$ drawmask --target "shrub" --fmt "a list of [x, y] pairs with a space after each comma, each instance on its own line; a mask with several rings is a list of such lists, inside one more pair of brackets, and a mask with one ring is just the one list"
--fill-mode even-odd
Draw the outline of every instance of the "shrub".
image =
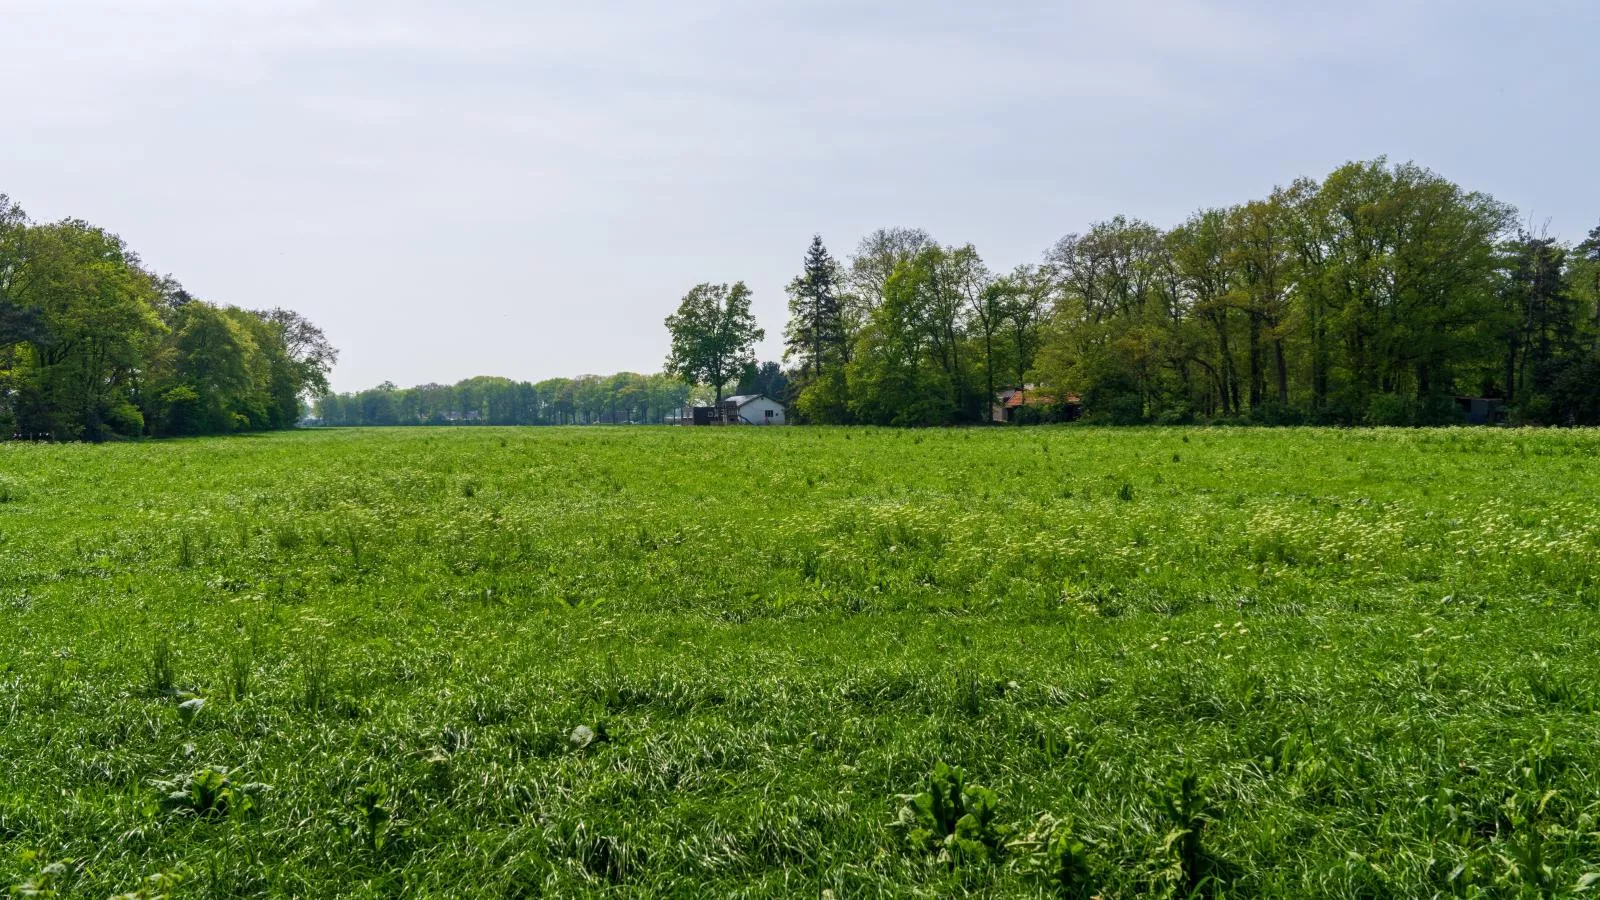
[[1086, 398], [1083, 420], [1088, 424], [1111, 425], [1131, 425], [1143, 423], [1144, 419], [1142, 402], [1137, 395], [1127, 394], [1112, 394], [1096, 397]]
[[1171, 827], [1162, 844], [1172, 859], [1172, 867], [1169, 871], [1175, 881], [1183, 885], [1187, 895], [1192, 896], [1203, 890], [1210, 879], [1212, 865], [1202, 846], [1202, 833], [1214, 817], [1214, 811], [1209, 806], [1204, 795], [1205, 784], [1196, 773], [1188, 772], [1170, 778], [1152, 793], [1158, 808]]
[[1521, 426], [1551, 424], [1553, 412], [1553, 405], [1550, 398], [1542, 394], [1529, 394], [1509, 410], [1509, 420], [1511, 424]]
[[161, 394], [160, 401], [166, 410], [157, 417], [156, 430], [159, 435], [189, 435], [199, 433], [203, 426], [199, 395], [193, 388], [186, 385], [178, 385]]
[[1282, 404], [1275, 401], [1271, 401], [1252, 408], [1246, 418], [1251, 424], [1274, 427], [1303, 425], [1307, 423], [1307, 416], [1304, 411], [1291, 405]]
[[1435, 394], [1422, 399], [1416, 406], [1412, 423], [1422, 426], [1444, 426], [1465, 423], [1465, 415], [1451, 395]]
[[145, 424], [144, 416], [138, 409], [125, 399], [109, 406], [104, 412], [103, 418], [106, 426], [117, 435], [131, 437], [142, 435]]
[[1034, 406], [1021, 406], [1013, 411], [1011, 422], [1018, 425], [1034, 425], [1043, 424], [1048, 421], [1045, 409]]
[[1376, 426], [1406, 426], [1414, 423], [1414, 415], [1410, 401], [1402, 395], [1391, 393], [1381, 393], [1372, 397], [1368, 404], [1365, 416], [1366, 424]]
[[1166, 426], [1177, 426], [1192, 425], [1196, 423], [1197, 418], [1193, 409], [1186, 406], [1162, 409], [1155, 416], [1155, 424]]
[[1600, 425], [1600, 351], [1592, 351], [1587, 355], [1570, 361], [1561, 367], [1554, 377], [1551, 395], [1551, 404], [1555, 417], [1555, 424], [1589, 426]]
[[1083, 418], [1086, 423], [1117, 425], [1139, 424], [1145, 421], [1144, 398], [1138, 384], [1129, 376], [1123, 373], [1111, 373], [1093, 382], [1083, 393]]
[[169, 811], [206, 818], [219, 818], [248, 812], [254, 805], [253, 796], [264, 791], [266, 786], [258, 784], [236, 785], [232, 779], [233, 771], [215, 768], [206, 768], [176, 780], [155, 782], [155, 787], [164, 794], [161, 805]]
[[1044, 813], [1027, 834], [1014, 841], [1010, 846], [1013, 850], [1026, 853], [1027, 870], [1049, 882], [1063, 895], [1077, 897], [1092, 896], [1095, 890], [1087, 845], [1078, 835], [1072, 823]]
[[991, 862], [1004, 852], [1004, 843], [1012, 829], [997, 822], [998, 797], [992, 790], [967, 783], [964, 770], [939, 762], [927, 779], [924, 792], [907, 797], [898, 822], [907, 830], [908, 842], [914, 850], [932, 854], [953, 868], [964, 864]]
[[393, 813], [388, 801], [387, 792], [380, 785], [368, 784], [363, 787], [356, 799], [356, 832], [363, 837], [368, 849], [377, 852], [383, 849], [392, 827]]

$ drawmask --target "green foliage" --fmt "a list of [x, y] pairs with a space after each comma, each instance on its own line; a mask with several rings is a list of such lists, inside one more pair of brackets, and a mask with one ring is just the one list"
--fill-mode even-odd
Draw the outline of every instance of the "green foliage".
[[1452, 397], [1436, 394], [1420, 398], [1417, 404], [1413, 424], [1425, 427], [1435, 427], [1465, 424], [1465, 416]]
[[678, 413], [693, 393], [680, 379], [662, 374], [619, 373], [611, 376], [583, 376], [573, 379], [548, 379], [537, 383], [519, 382], [501, 378], [477, 377], [451, 385], [427, 385], [398, 390], [392, 383], [356, 393], [322, 395], [316, 402], [315, 415], [320, 424], [331, 426], [398, 425], [476, 426], [481, 425], [547, 425], [621, 423], [661, 424], [665, 416]]
[[[54, 861], [38, 866], [37, 871], [23, 882], [11, 886], [8, 892], [8, 897], [21, 898], [52, 898], [60, 895], [57, 887], [70, 873], [70, 861]], [[18, 854], [18, 862], [25, 867], [30, 867], [38, 864], [41, 857], [38, 851], [29, 849]], [[5, 198], [0, 194], [0, 202]]]
[[849, 403], [849, 394], [845, 374], [835, 368], [804, 384], [792, 403], [792, 410], [797, 421], [814, 424], [849, 424], [853, 421]]
[[932, 855], [952, 868], [996, 861], [1004, 852], [1006, 839], [1013, 829], [997, 821], [998, 795], [992, 790], [967, 783], [964, 770], [939, 762], [925, 781], [925, 791], [907, 797], [898, 820], [912, 849]]
[[1045, 853], [1050, 878], [1063, 890], [1070, 893], [1075, 893], [1083, 889], [1090, 878], [1090, 867], [1085, 844], [1066, 829], [1058, 829], [1051, 839]]
[[1043, 813], [1029, 832], [1009, 844], [1011, 850], [1025, 852], [1029, 870], [1051, 885], [1060, 895], [1072, 897], [1088, 897], [1095, 893], [1096, 880], [1087, 844], [1081, 837], [1074, 823]]
[[327, 644], [321, 641], [315, 641], [302, 649], [300, 663], [300, 705], [303, 710], [314, 713], [323, 710], [332, 704], [333, 698], [331, 679], [331, 652]]
[[1600, 426], [1600, 344], [1586, 351], [1580, 350], [1553, 366], [1549, 411], [1545, 413], [1551, 424], [1571, 426]]
[[168, 695], [174, 690], [175, 680], [175, 669], [172, 646], [165, 636], [157, 638], [152, 649], [148, 671], [147, 687], [153, 695]]
[[665, 319], [672, 345], [664, 367], [667, 372], [691, 384], [707, 384], [714, 390], [718, 401], [722, 399], [723, 389], [754, 362], [753, 345], [764, 338], [765, 331], [757, 326], [750, 307], [751, 292], [742, 281], [731, 285], [699, 284], [684, 297], [677, 311]]
[[[1600, 363], [1591, 365], [1600, 327], [1600, 261], [1588, 243], [1575, 247], [1514, 231], [1515, 211], [1485, 194], [1468, 191], [1422, 166], [1379, 159], [1345, 164], [1319, 181], [1305, 178], [1262, 199], [1198, 212], [1171, 230], [1120, 215], [1063, 238], [1046, 252], [1043, 265], [996, 277], [969, 246], [942, 246], [924, 232], [892, 228], [867, 236], [845, 269], [851, 293], [840, 298], [840, 352], [848, 379], [800, 395], [800, 418], [810, 422], [933, 425], [985, 421], [998, 388], [1035, 383], [1061, 399], [1080, 398], [1084, 421], [1096, 424], [1184, 423], [1214, 420], [1269, 425], [1316, 423], [1427, 426], [1459, 423], [1454, 397], [1480, 395], [1512, 401], [1522, 422], [1566, 425], [1600, 422]], [[838, 363], [818, 368], [809, 358], [822, 352], [805, 339], [816, 306], [803, 299], [790, 310], [791, 351], [808, 385]]]
[[247, 641], [236, 645], [229, 651], [227, 686], [230, 700], [241, 701], [248, 696], [254, 679], [255, 654], [253, 645]]
[[1286, 426], [1297, 426], [1309, 424], [1309, 418], [1305, 411], [1290, 405], [1269, 401], [1259, 406], [1252, 407], [1249, 412], [1249, 422], [1255, 425], [1279, 427]]
[[164, 432], [169, 435], [192, 435], [202, 433], [206, 425], [204, 421], [200, 395], [194, 388], [186, 384], [179, 384], [167, 390], [160, 395], [160, 408], [159, 416]]
[[153, 786], [162, 795], [161, 804], [164, 809], [178, 814], [210, 819], [217, 819], [249, 813], [255, 805], [254, 797], [265, 791], [265, 786], [258, 784], [239, 785], [233, 782], [233, 771], [211, 767], [199, 770], [175, 780], [154, 782]]
[[185, 879], [181, 872], [168, 873], [158, 872], [141, 879], [139, 887], [132, 891], [113, 895], [110, 900], [165, 900], [181, 887]]
[[856, 421], [886, 425], [940, 425], [976, 420], [989, 401], [974, 393], [970, 359], [965, 350], [965, 318], [969, 293], [981, 292], [989, 276], [973, 247], [947, 248], [932, 245], [897, 263], [882, 286], [882, 300], [868, 315], [856, 339], [847, 375], [850, 412]]
[[1084, 420], [1086, 424], [1119, 425], [1133, 425], [1145, 421], [1145, 403], [1140, 386], [1131, 376], [1116, 372], [1098, 372], [1086, 365], [1079, 375], [1086, 380], [1083, 396], [1085, 411]]
[[1403, 396], [1391, 393], [1375, 395], [1369, 403], [1364, 423], [1373, 426], [1406, 426], [1414, 423], [1415, 415], [1411, 401]]
[[9, 435], [95, 441], [153, 435], [194, 434], [293, 427], [301, 397], [326, 388], [326, 376], [337, 356], [320, 332], [302, 318], [282, 310], [262, 314], [196, 301], [173, 280], [152, 274], [118, 236], [78, 220], [36, 225], [0, 194], [0, 376], [0, 423]]
[[1152, 793], [1158, 809], [1167, 822], [1168, 830], [1161, 844], [1172, 860], [1173, 867], [1171, 873], [1175, 882], [1182, 886], [1185, 895], [1193, 896], [1205, 888], [1212, 866], [1202, 846], [1202, 834], [1214, 817], [1214, 811], [1206, 802], [1204, 781], [1192, 771], [1174, 775]]
[[103, 425], [113, 433], [119, 435], [136, 436], [144, 433], [146, 423], [142, 412], [132, 403], [123, 398], [114, 398], [107, 401], [101, 414]]
[[734, 392], [739, 395], [761, 394], [781, 402], [787, 401], [790, 394], [790, 382], [788, 377], [782, 370], [778, 363], [770, 361], [750, 366], [742, 373]]
[[362, 787], [356, 800], [357, 818], [357, 832], [370, 850], [376, 852], [383, 849], [393, 825], [393, 815], [386, 792], [381, 786], [369, 784]]
[[795, 361], [803, 382], [808, 383], [836, 369], [845, 358], [847, 338], [839, 293], [843, 276], [841, 268], [829, 253], [818, 234], [814, 238], [805, 258], [803, 270], [788, 286], [790, 320], [785, 332], [785, 360]]

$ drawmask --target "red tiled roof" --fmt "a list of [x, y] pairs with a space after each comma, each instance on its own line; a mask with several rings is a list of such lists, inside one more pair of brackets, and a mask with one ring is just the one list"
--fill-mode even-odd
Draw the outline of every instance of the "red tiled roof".
[[[1013, 409], [1025, 406], [1047, 406], [1054, 405], [1058, 402], [1054, 394], [1024, 391], [1015, 391], [1005, 398], [1002, 404], [1004, 408]], [[1067, 394], [1066, 403], [1075, 404], [1079, 402], [1079, 396], [1071, 394]]]

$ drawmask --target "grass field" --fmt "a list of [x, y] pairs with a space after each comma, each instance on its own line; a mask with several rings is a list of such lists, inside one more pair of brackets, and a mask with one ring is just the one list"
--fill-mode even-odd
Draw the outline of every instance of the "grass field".
[[[1073, 427], [1035, 430], [501, 429], [332, 431], [133, 445], [0, 446], [0, 883], [90, 897], [133, 891], [180, 896], [891, 896], [932, 895], [1495, 896], [1573, 892], [1600, 873], [1600, 433], [1572, 431], [1096, 430]], [[949, 775], [929, 780], [940, 761], [966, 770], [965, 796]], [[955, 834], [949, 798], [971, 813]]]

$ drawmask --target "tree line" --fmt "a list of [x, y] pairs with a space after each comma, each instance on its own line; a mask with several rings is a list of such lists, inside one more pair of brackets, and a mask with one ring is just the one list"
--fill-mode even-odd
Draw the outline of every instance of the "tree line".
[[[1467, 191], [1428, 169], [1381, 159], [1346, 164], [1319, 181], [1307, 178], [1237, 206], [1200, 210], [1169, 230], [1121, 215], [1059, 239], [1036, 263], [996, 274], [972, 245], [944, 245], [919, 228], [873, 231], [840, 263], [816, 237], [788, 291], [790, 317], [785, 332], [792, 416], [801, 422], [942, 425], [986, 420], [998, 388], [1036, 384], [1039, 396], [1080, 407], [1087, 420], [1111, 423], [1233, 421], [1273, 424], [1441, 424], [1459, 420], [1458, 396], [1499, 398], [1515, 422], [1600, 425], [1600, 226], [1574, 246], [1518, 225], [1516, 210], [1485, 194]], [[711, 382], [747, 363], [761, 332], [749, 314], [749, 290], [742, 284], [697, 286], [667, 323], [674, 347], [666, 368], [689, 380]]]
[[659, 423], [668, 412], [683, 406], [692, 389], [680, 380], [662, 375], [621, 373], [609, 376], [588, 375], [575, 378], [554, 378], [534, 383], [498, 377], [475, 377], [450, 385], [430, 384], [401, 389], [388, 382], [370, 390], [321, 396], [315, 405], [317, 423], [330, 426], [442, 425], [556, 425], [649, 422]]
[[93, 441], [131, 437], [212, 434], [293, 427], [301, 417], [302, 398], [327, 391], [327, 375], [338, 355], [321, 331], [303, 317], [289, 310], [254, 311], [210, 304], [192, 296], [172, 277], [155, 275], [117, 235], [77, 219], [35, 224], [11, 198], [0, 193], [0, 436]]
[[753, 346], [763, 338], [745, 283], [696, 285], [666, 321], [671, 347], [661, 375], [628, 373], [528, 382], [480, 376], [459, 383], [329, 394], [326, 377], [338, 355], [317, 327], [289, 310], [252, 311], [202, 302], [169, 276], [157, 276], [115, 235], [80, 220], [36, 223], [0, 194], [0, 434], [68, 439], [205, 434], [292, 427], [303, 415], [302, 398], [316, 396], [315, 417], [328, 425], [653, 423], [686, 405], [719, 401], [730, 388], [787, 400], [794, 421], [836, 424], [939, 425], [985, 421], [1001, 388], [1029, 386], [1046, 417], [1068, 405], [1103, 423], [1230, 421], [1270, 424], [1430, 424], [1459, 420], [1458, 396], [1496, 398], [1517, 423], [1600, 424], [1600, 226], [1576, 243], [1564, 243], [1519, 222], [1514, 208], [1416, 165], [1381, 159], [1345, 164], [1321, 180], [1306, 178], [1236, 206], [1200, 210], [1170, 229], [1120, 215], [1059, 239], [1034, 263], [995, 273], [971, 244], [945, 244], [918, 228], [884, 228], [867, 235], [842, 262], [815, 237], [788, 292], [784, 363], [756, 363]]
[[[315, 405], [316, 424], [329, 426], [658, 424], [687, 406], [711, 403], [711, 389], [664, 373], [646, 375], [628, 372], [606, 376], [586, 375], [573, 378], [554, 378], [532, 383], [497, 377], [474, 377], [451, 385], [429, 384], [404, 389], [387, 382], [370, 390], [320, 396]], [[735, 391], [741, 393], [762, 393], [781, 398], [788, 393], [788, 379], [776, 362], [752, 363], [739, 371]]]

